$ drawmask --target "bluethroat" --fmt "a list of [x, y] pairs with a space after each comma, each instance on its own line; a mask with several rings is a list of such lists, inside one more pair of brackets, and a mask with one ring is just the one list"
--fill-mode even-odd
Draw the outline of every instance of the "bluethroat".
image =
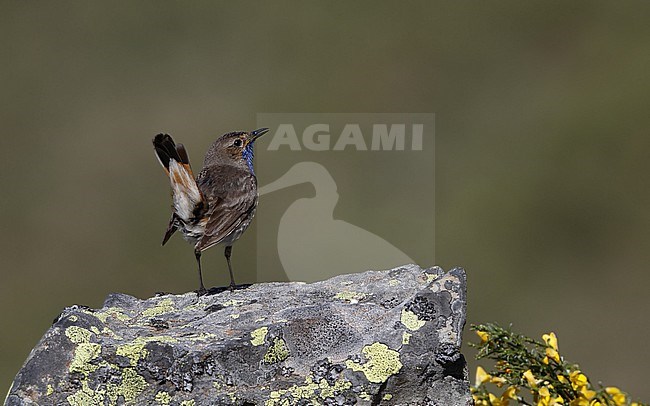
[[207, 151], [202, 169], [195, 178], [190, 165], [188, 155], [183, 145], [175, 143], [170, 135], [158, 133], [153, 140], [154, 149], [158, 159], [169, 176], [172, 192], [172, 215], [161, 245], [166, 243], [175, 231], [179, 230], [185, 240], [194, 245], [194, 251], [198, 266], [200, 287], [199, 294], [207, 293], [202, 280], [201, 259], [201, 252], [218, 244], [225, 245], [225, 255], [230, 275], [230, 290], [236, 287], [231, 263], [232, 245], [246, 230], [254, 217], [258, 201], [257, 182], [253, 167], [254, 143], [258, 138], [267, 132], [267, 127], [250, 132], [231, 132], [223, 135], [214, 142]]

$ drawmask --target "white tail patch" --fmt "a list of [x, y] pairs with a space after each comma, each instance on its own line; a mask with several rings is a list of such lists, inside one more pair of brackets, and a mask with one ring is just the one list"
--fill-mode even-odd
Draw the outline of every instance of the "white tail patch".
[[169, 174], [172, 190], [173, 202], [175, 213], [187, 224], [194, 215], [194, 210], [199, 203], [203, 200], [202, 195], [194, 178], [191, 170], [188, 165], [184, 165], [171, 158], [169, 165]]

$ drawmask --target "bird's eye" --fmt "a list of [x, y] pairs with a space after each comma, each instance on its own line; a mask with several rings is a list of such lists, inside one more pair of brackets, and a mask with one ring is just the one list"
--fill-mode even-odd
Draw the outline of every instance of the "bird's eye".
[[241, 147], [242, 145], [242, 140], [240, 139], [236, 139], [233, 144], [233, 145], [237, 147]]

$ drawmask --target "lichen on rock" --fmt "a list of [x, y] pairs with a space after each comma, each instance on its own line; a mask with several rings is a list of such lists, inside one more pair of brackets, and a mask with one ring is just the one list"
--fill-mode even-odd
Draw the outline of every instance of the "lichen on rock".
[[265, 340], [266, 336], [268, 332], [268, 327], [263, 327], [256, 329], [250, 333], [251, 339], [250, 341], [253, 346], [258, 346], [263, 344]]
[[276, 337], [264, 356], [264, 361], [269, 364], [272, 364], [286, 360], [289, 356], [289, 351], [284, 340], [280, 338]]
[[448, 406], [470, 405], [469, 388], [464, 360], [460, 354], [461, 334], [465, 319], [465, 275], [461, 268], [446, 273], [439, 268], [421, 269], [413, 264], [386, 271], [373, 271], [341, 276], [313, 284], [295, 283], [256, 284], [244, 289], [198, 297], [194, 292], [178, 295], [163, 295], [144, 300], [122, 294], [110, 294], [100, 310], [75, 305], [65, 309], [32, 352], [15, 379], [5, 402], [9, 406], [40, 404], [73, 405], [128, 405], [151, 404], [181, 406], [226, 405], [391, 405], [430, 404], [431, 399]]
[[391, 376], [398, 373], [403, 366], [400, 360], [399, 352], [392, 350], [386, 345], [380, 342], [376, 342], [363, 348], [362, 352], [367, 362], [361, 363], [350, 360], [346, 361], [346, 366], [354, 371], [359, 371], [364, 373], [368, 381], [375, 383], [384, 383]]

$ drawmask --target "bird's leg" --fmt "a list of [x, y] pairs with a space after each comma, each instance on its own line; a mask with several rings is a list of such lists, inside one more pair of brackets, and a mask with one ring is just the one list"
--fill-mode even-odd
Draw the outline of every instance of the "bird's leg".
[[198, 265], [198, 269], [200, 285], [198, 292], [199, 295], [203, 295], [207, 292], [204, 286], [202, 277], [201, 262], [201, 251], [199, 250], [195, 250], [195, 255]]
[[231, 259], [232, 246], [226, 246], [225, 249], [224, 254], [226, 258], [230, 275], [230, 285], [229, 287], [231, 291], [235, 289], [236, 285], [234, 279], [231, 263]]

